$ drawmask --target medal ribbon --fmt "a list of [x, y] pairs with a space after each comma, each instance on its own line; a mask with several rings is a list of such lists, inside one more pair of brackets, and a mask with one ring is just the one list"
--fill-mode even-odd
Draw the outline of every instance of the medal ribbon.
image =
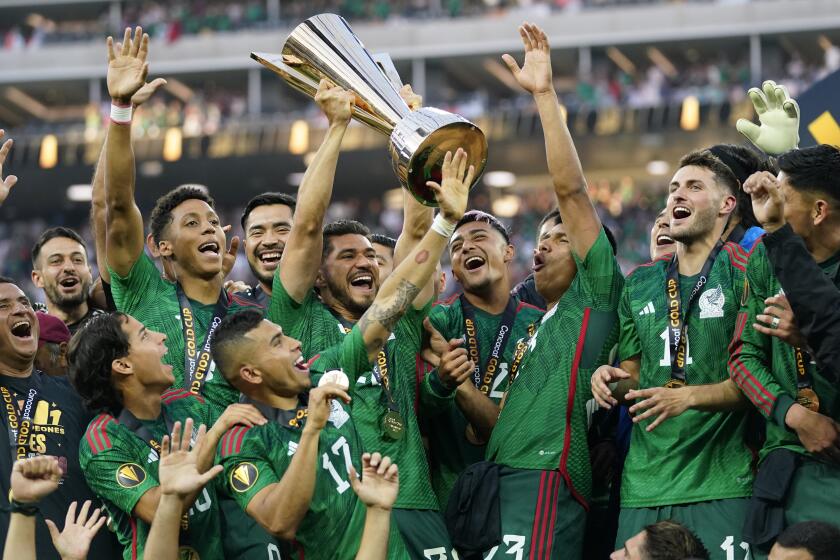
[[510, 368], [508, 387], [511, 385], [518, 372], [518, 369], [523, 358], [527, 350], [529, 342], [533, 337], [536, 331], [536, 325], [532, 322], [528, 327], [528, 337], [523, 339], [518, 342]]
[[510, 296], [497, 328], [497, 335], [489, 356], [483, 368], [480, 367], [480, 355], [477, 337], [477, 327], [474, 307], [467, 299], [463, 293], [460, 299], [469, 358], [474, 362], [473, 383], [485, 395], [489, 394], [492, 382], [498, 369], [501, 358], [509, 340], [515, 319], [518, 302], [515, 297]]
[[181, 309], [182, 325], [184, 341], [184, 389], [196, 395], [201, 395], [212, 360], [210, 349], [213, 335], [226, 313], [228, 305], [226, 293], [222, 290], [213, 312], [213, 316], [201, 348], [196, 347], [195, 317], [188, 299], [179, 284], [176, 289]]
[[387, 400], [388, 409], [399, 413], [399, 406], [394, 397], [391, 389], [390, 380], [391, 362], [386, 351], [387, 345], [378, 351], [376, 362], [373, 367], [373, 374], [375, 378], [382, 386]]
[[686, 383], [685, 368], [685, 362], [687, 346], [687, 320], [692, 305], [706, 283], [708, 276], [715, 261], [723, 246], [722, 242], [718, 242], [709, 255], [701, 270], [700, 275], [683, 310], [680, 287], [677, 254], [673, 256], [666, 273], [666, 298], [668, 305], [668, 333], [671, 356], [671, 380], [682, 384]]
[[4, 386], [0, 386], [0, 393], [3, 401], [2, 405], [6, 416], [10, 448], [13, 461], [26, 458], [28, 444], [32, 423], [32, 408], [36, 400], [38, 391], [36, 387], [30, 387], [28, 395], [22, 410], [18, 411], [18, 405], [10, 390]]
[[[160, 456], [161, 452], [161, 443], [151, 433], [145, 425], [131, 412], [127, 408], [123, 408], [119, 415], [117, 420], [119, 424], [123, 425], [129, 429]], [[179, 534], [179, 543], [182, 545], [189, 544], [187, 537], [183, 532], [189, 530], [189, 519], [188, 512], [183, 512], [181, 519], [181, 534]], [[161, 415], [162, 415], [168, 431], [171, 435], [174, 424], [166, 415], [162, 408]]]

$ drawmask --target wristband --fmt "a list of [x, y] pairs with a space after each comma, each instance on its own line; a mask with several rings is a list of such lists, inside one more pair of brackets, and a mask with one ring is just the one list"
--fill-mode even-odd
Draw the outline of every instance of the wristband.
[[30, 504], [18, 502], [13, 497], [10, 501], [10, 509], [11, 513], [17, 513], [26, 516], [30, 517], [34, 516], [38, 513], [39, 509], [36, 504]]
[[111, 121], [116, 124], [126, 125], [131, 123], [132, 115], [132, 107], [130, 103], [127, 106], [123, 105], [119, 105], [112, 102], [110, 116]]
[[443, 237], [449, 239], [453, 234], [455, 230], [456, 224], [451, 222], [444, 218], [442, 214], [438, 213], [432, 223], [431, 229]]

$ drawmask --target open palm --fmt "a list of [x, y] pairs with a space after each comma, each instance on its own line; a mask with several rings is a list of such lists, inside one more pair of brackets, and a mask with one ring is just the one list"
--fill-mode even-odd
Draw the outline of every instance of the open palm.
[[534, 24], [525, 23], [519, 29], [525, 50], [525, 59], [521, 69], [517, 64], [514, 58], [508, 54], [504, 54], [502, 58], [522, 88], [534, 95], [553, 90], [550, 50], [546, 34]]
[[107, 86], [111, 98], [125, 102], [129, 102], [134, 94], [144, 86], [148, 70], [147, 56], [149, 38], [147, 34], [143, 34], [142, 29], [138, 25], [132, 41], [130, 28], [126, 29], [122, 44], [115, 49], [112, 37], [108, 37], [107, 43], [109, 62], [107, 74]]
[[187, 496], [196, 492], [222, 471], [220, 464], [213, 467], [203, 474], [198, 472], [197, 463], [204, 436], [207, 428], [202, 424], [197, 434], [195, 446], [190, 452], [190, 445], [193, 423], [192, 419], [188, 419], [185, 424], [182, 435], [180, 421], [174, 424], [172, 436], [164, 436], [162, 441], [159, 468], [159, 481], [162, 493], [173, 494], [182, 499]]
[[[2, 172], [5, 161], [12, 147], [13, 143], [13, 139], [9, 139], [4, 142], [0, 148], [0, 205], [2, 205], [8, 196], [11, 189], [16, 183], [18, 179], [15, 175], [10, 175], [4, 178]], [[0, 141], [6, 132], [0, 128]]]
[[752, 88], [747, 92], [761, 123], [759, 127], [747, 119], [739, 119], [736, 124], [737, 129], [761, 150], [770, 155], [777, 155], [797, 147], [799, 140], [800, 111], [797, 102], [791, 98], [786, 87], [769, 80], [763, 83], [762, 88]]

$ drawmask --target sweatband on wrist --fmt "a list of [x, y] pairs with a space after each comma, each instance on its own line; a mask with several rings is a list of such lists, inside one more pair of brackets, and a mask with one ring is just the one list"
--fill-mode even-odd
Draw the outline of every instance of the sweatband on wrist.
[[17, 501], [12, 498], [10, 502], [10, 509], [11, 513], [16, 513], [31, 517], [36, 515], [39, 510], [38, 506], [35, 504], [22, 503]]
[[113, 103], [111, 105], [110, 119], [113, 123], [123, 125], [130, 124], [132, 117], [132, 107], [130, 103], [126, 106]]
[[438, 213], [431, 226], [431, 229], [440, 235], [448, 239], [454, 234], [456, 224], [451, 222], [444, 218], [442, 214]]

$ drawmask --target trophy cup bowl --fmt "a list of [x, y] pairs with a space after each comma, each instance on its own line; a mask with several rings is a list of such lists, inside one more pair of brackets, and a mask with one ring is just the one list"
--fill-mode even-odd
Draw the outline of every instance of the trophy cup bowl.
[[431, 107], [411, 111], [395, 87], [343, 18], [334, 14], [321, 14], [305, 20], [290, 33], [280, 54], [252, 52], [250, 56], [279, 75], [293, 87], [313, 98], [321, 80], [326, 79], [354, 94], [353, 118], [390, 137], [389, 150], [394, 170], [402, 186], [424, 205], [437, 206], [434, 194], [426, 185], [427, 181], [441, 182], [441, 168], [446, 152], [462, 148], [468, 153], [468, 165], [475, 166], [474, 186], [484, 169], [487, 156], [487, 143], [483, 131], [462, 116]]

